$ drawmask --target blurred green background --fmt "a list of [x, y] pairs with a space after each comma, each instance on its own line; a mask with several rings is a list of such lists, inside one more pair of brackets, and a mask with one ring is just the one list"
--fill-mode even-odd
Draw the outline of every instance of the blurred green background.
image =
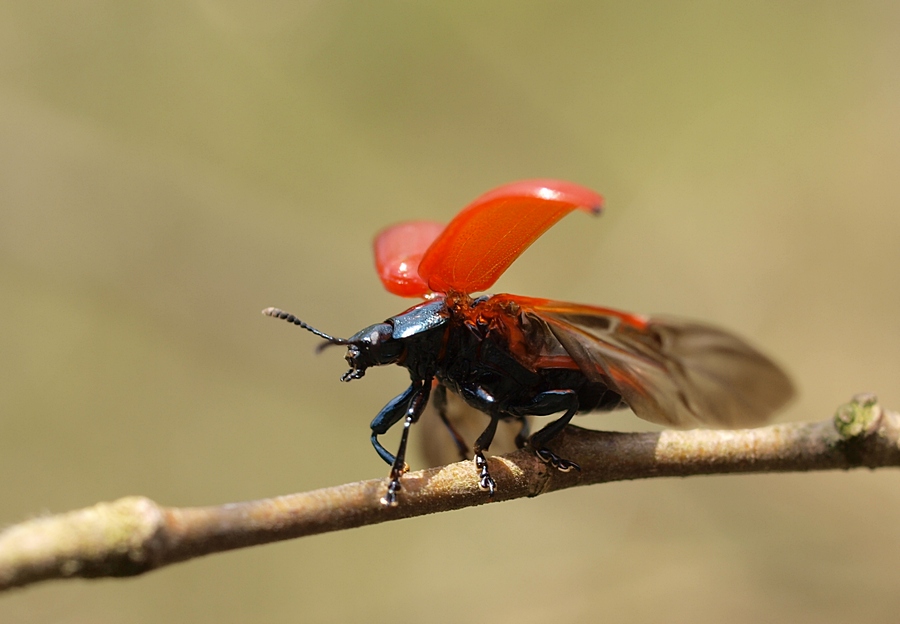
[[[528, 177], [567, 178], [605, 193], [609, 210], [597, 222], [575, 214], [546, 235], [504, 276], [495, 290], [706, 319], [742, 333], [790, 369], [802, 393], [780, 420], [822, 420], [857, 391], [875, 391], [887, 407], [900, 408], [900, 7], [892, 2], [461, 2], [447, 3], [236, 0], [157, 3], [141, 2], [1, 2], [0, 14], [0, 522], [7, 523], [138, 493], [168, 505], [214, 504], [313, 489], [387, 474], [368, 442], [368, 421], [405, 384], [404, 370], [379, 370], [348, 386], [337, 381], [345, 366], [337, 349], [315, 357], [312, 336], [259, 315], [262, 307], [277, 304], [329, 332], [347, 336], [412, 304], [383, 292], [372, 267], [370, 240], [379, 227], [407, 218], [447, 219], [471, 199], [500, 183]], [[900, 492], [896, 470], [870, 472], [715, 477], [613, 484], [206, 557], [134, 579], [50, 583], [0, 596], [0, 622], [456, 622], [460, 621], [895, 622], [899, 608]], [[646, 429], [642, 421], [625, 415], [581, 420], [599, 428]]]

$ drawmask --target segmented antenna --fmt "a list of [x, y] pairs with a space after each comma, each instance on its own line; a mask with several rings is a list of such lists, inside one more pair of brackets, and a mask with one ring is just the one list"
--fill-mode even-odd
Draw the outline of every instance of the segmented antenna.
[[270, 307], [262, 310], [262, 314], [271, 317], [282, 319], [299, 326], [328, 341], [328, 344], [345, 345], [350, 343], [346, 339], [338, 338], [329, 335], [309, 325], [298, 318], [294, 315], [274, 307]]

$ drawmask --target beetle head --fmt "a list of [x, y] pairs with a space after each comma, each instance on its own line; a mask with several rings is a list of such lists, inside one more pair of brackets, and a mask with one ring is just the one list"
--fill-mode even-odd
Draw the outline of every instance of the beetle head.
[[394, 327], [389, 323], [379, 323], [368, 327], [358, 332], [346, 341], [348, 348], [345, 358], [351, 369], [341, 377], [342, 381], [348, 381], [363, 377], [368, 367], [385, 365], [395, 363], [400, 359], [403, 351], [402, 341], [393, 337]]
[[319, 346], [318, 350], [334, 345], [346, 345], [348, 349], [345, 359], [351, 368], [340, 378], [343, 382], [363, 377], [368, 367], [390, 364], [400, 361], [404, 348], [401, 339], [393, 338], [394, 326], [388, 322], [375, 324], [358, 332], [348, 339], [334, 337], [314, 328], [291, 314], [276, 308], [268, 308], [262, 311], [264, 315], [282, 319], [299, 326], [328, 341]]

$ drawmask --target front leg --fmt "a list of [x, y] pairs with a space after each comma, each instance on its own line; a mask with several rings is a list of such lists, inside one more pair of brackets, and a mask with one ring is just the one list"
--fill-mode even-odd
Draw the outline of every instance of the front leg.
[[[432, 379], [424, 379], [414, 380], [409, 389], [389, 403], [372, 423], [372, 443], [383, 459], [391, 463], [390, 480], [386, 494], [381, 500], [382, 505], [393, 506], [397, 505], [396, 494], [401, 489], [400, 478], [408, 469], [405, 459], [409, 431], [412, 424], [417, 421], [427, 404], [431, 389]], [[399, 447], [396, 456], [392, 456], [377, 440], [377, 435], [384, 433], [404, 416], [406, 417]]]
[[393, 465], [396, 459], [394, 455], [384, 448], [378, 439], [378, 435], [383, 435], [395, 424], [407, 414], [412, 400], [422, 390], [415, 381], [407, 390], [390, 401], [373, 420], [370, 425], [371, 431], [371, 443], [380, 457], [389, 465]]

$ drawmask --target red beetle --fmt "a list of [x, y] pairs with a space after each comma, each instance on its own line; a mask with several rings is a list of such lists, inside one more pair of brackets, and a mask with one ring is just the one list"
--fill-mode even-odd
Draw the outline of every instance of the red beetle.
[[[346, 345], [349, 368], [342, 381], [361, 378], [368, 367], [399, 363], [410, 371], [411, 387], [388, 403], [371, 423], [371, 444], [391, 467], [390, 482], [382, 504], [396, 505], [401, 476], [407, 469], [405, 454], [409, 427], [419, 419], [434, 389], [435, 405], [464, 458], [470, 450], [446, 417], [447, 388], [490, 418], [473, 449], [480, 487], [493, 495], [496, 488], [485, 458], [500, 420], [520, 422], [519, 448], [529, 444], [539, 458], [560, 470], [580, 469], [576, 464], [553, 453], [546, 446], [578, 412], [629, 407], [642, 419], [670, 426], [753, 426], [761, 423], [793, 396], [791, 380], [769, 359], [730, 333], [696, 322], [651, 318], [604, 308], [504, 294], [472, 297], [473, 293], [487, 290], [520, 254], [553, 224], [577, 207], [599, 215], [603, 197], [576, 184], [554, 180], [528, 180], [502, 186], [479, 197], [446, 225], [425, 221], [403, 223], [384, 230], [375, 239], [376, 268], [386, 289], [400, 296], [423, 297], [425, 301], [386, 321], [367, 327], [348, 339], [333, 337], [274, 307], [262, 313], [290, 321], [336, 345]], [[396, 456], [384, 448], [377, 438], [402, 419], [406, 421]], [[558, 414], [563, 414], [528, 439], [528, 417]]]

